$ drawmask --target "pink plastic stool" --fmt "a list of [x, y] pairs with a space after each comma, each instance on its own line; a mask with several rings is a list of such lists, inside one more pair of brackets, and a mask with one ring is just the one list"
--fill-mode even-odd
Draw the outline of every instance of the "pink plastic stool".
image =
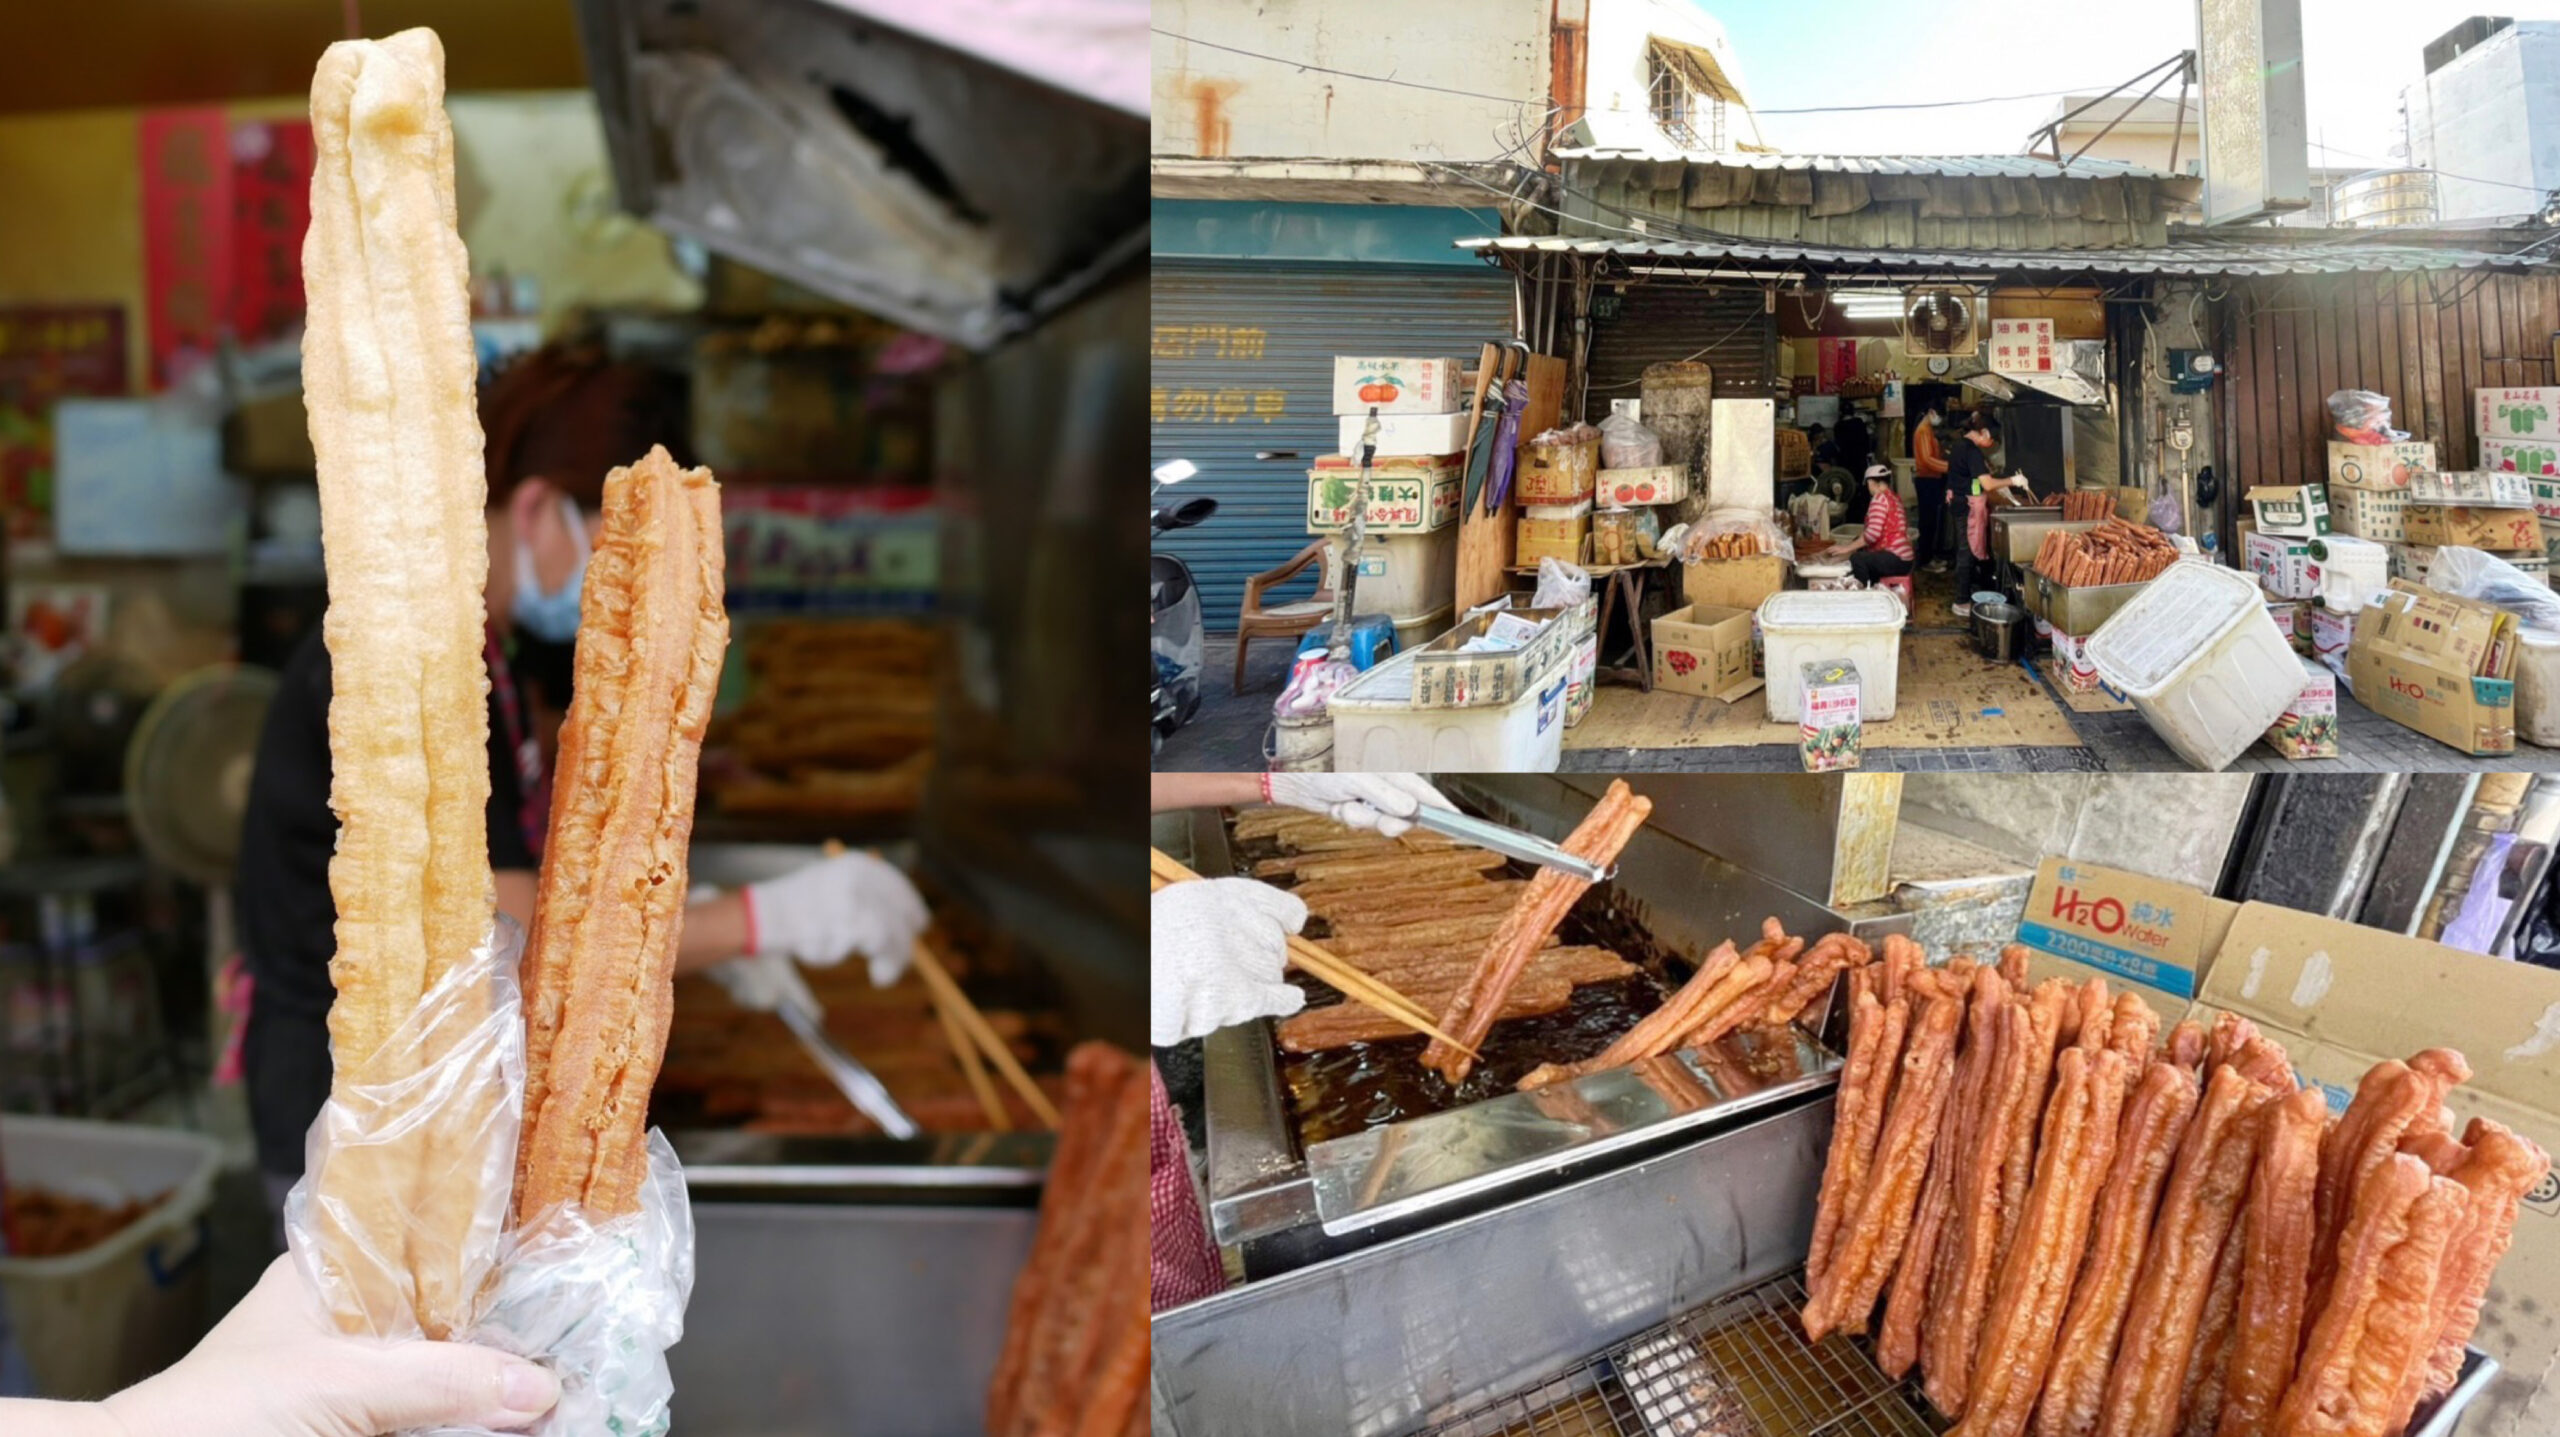
[[1875, 587], [1897, 593], [1904, 608], [1906, 625], [1916, 609], [1912, 580], [1908, 575], [1878, 577]]

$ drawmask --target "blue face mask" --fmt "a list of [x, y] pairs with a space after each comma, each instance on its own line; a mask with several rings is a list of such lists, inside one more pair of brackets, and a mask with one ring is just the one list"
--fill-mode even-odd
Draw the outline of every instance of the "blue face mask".
[[535, 637], [551, 643], [574, 643], [579, 627], [583, 575], [591, 552], [584, 523], [574, 502], [563, 499], [562, 512], [580, 553], [571, 574], [558, 592], [546, 594], [540, 590], [529, 548], [520, 538], [515, 546], [516, 582], [510, 610], [515, 622]]

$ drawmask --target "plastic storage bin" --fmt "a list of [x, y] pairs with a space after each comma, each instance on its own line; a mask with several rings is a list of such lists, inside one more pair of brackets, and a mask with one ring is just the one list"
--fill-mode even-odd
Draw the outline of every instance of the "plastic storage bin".
[[2303, 687], [2304, 674], [2288, 640], [2268, 614], [2262, 589], [2251, 575], [2197, 560], [2172, 564], [2129, 601], [2088, 639], [2088, 657], [2104, 682], [2125, 693], [2156, 732], [2184, 760], [2199, 770], [2222, 770], [2280, 719]]
[[1559, 766], [1570, 678], [1569, 667], [1548, 674], [1536, 687], [1505, 706], [1461, 708], [1418, 708], [1413, 705], [1413, 655], [1409, 652], [1394, 657], [1342, 687], [1328, 704], [1334, 724], [1334, 769], [1343, 772], [1551, 772]]
[[1768, 715], [1773, 722], [1795, 723], [1801, 720], [1802, 700], [1799, 669], [1807, 661], [1845, 660], [1855, 665], [1861, 677], [1861, 720], [1891, 720], [1895, 711], [1900, 640], [1905, 616], [1899, 600], [1881, 589], [1831, 592], [1789, 591], [1771, 595], [1758, 607], [1757, 620], [1763, 643]]
[[8, 1305], [12, 1332], [31, 1368], [40, 1396], [68, 1399], [100, 1398], [160, 1371], [184, 1356], [210, 1325], [202, 1250], [204, 1221], [219, 1163], [219, 1147], [211, 1139], [174, 1131], [108, 1123], [12, 1116], [0, 1123], [0, 1159], [10, 1182], [110, 1204], [166, 1195], [157, 1207], [101, 1244], [66, 1256], [43, 1258], [0, 1257], [0, 1295]]
[[2520, 629], [2520, 653], [2516, 671], [2515, 720], [2517, 736], [2521, 741], [2543, 747], [2560, 747], [2560, 632], [2533, 628]]

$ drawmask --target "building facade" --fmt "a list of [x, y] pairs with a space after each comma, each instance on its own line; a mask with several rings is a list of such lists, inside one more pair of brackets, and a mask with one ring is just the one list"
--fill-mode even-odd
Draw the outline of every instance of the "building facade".
[[2485, 17], [2467, 21], [2427, 48], [2425, 77], [2403, 93], [2409, 164], [2436, 171], [2437, 223], [2464, 226], [2513, 222], [2536, 214], [2560, 184], [2560, 22], [2514, 22]]

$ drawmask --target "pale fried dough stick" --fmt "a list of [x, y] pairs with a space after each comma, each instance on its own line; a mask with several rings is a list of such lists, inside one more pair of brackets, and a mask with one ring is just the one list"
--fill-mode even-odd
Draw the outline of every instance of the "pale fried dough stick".
[[[455, 1012], [420, 1044], [390, 1042], [435, 984], [489, 937], [495, 902], [487, 848], [486, 671], [482, 661], [487, 540], [465, 256], [455, 223], [453, 141], [443, 102], [443, 52], [433, 32], [415, 28], [380, 42], [339, 42], [325, 52], [314, 75], [312, 220], [303, 247], [307, 306], [303, 377], [319, 485], [330, 600], [322, 628], [331, 657], [331, 804], [341, 823], [328, 874], [337, 917], [330, 1020], [336, 1097], [409, 1078], [487, 1011], [485, 994], [459, 993]], [[325, 1154], [315, 1180], [319, 1260], [340, 1326], [380, 1332], [411, 1316], [433, 1338], [465, 1320], [496, 1233], [477, 1234], [482, 1193], [451, 1174], [479, 1172], [503, 1157], [481, 1151], [500, 1084], [486, 1084], [420, 1118], [399, 1142]]]
[[560, 734], [560, 757], [536, 909], [524, 964], [528, 1063], [516, 1209], [520, 1223], [531, 1223], [557, 1204], [574, 1204], [599, 1221], [636, 1211], [644, 1176], [646, 1103], [664, 1052], [685, 889], [699, 752], [727, 643], [718, 489], [707, 469], [679, 470], [662, 447], [607, 477], [602, 525], [586, 572], [573, 699]]

